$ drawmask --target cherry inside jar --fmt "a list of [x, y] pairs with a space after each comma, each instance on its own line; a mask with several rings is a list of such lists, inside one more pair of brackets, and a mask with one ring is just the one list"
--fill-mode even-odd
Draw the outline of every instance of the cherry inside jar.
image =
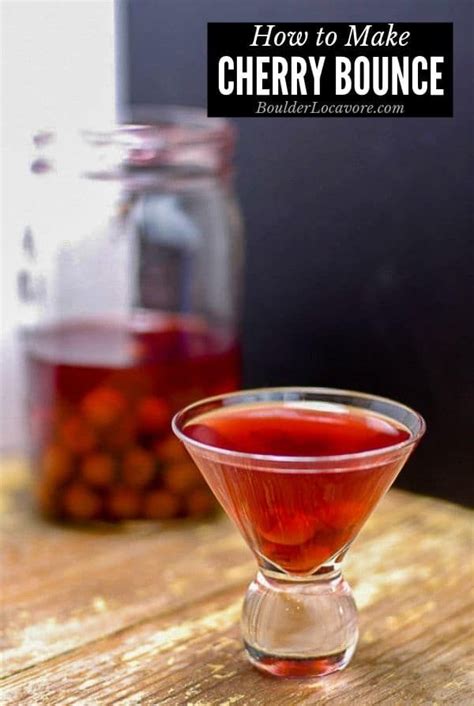
[[27, 369], [30, 394], [28, 407], [37, 496], [41, 510], [47, 515], [59, 519], [89, 520], [162, 519], [210, 514], [215, 508], [213, 496], [182, 445], [171, 433], [170, 420], [176, 411], [192, 400], [233, 390], [238, 383], [238, 349], [235, 337], [227, 331], [210, 328], [197, 318], [142, 313], [126, 327], [117, 323], [77, 322], [37, 331], [28, 340]]

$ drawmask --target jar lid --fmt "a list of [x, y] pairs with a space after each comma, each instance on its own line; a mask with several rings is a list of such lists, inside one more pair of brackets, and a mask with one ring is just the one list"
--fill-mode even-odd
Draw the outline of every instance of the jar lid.
[[236, 134], [235, 128], [225, 119], [208, 117], [203, 109], [166, 106], [141, 106], [128, 109], [121, 115], [121, 121], [111, 125], [55, 130], [46, 129], [38, 131], [33, 138], [37, 153], [32, 165], [32, 171], [41, 173], [49, 171], [69, 161], [69, 168], [72, 160], [84, 176], [112, 178], [131, 170], [164, 169], [180, 170], [178, 172], [225, 174], [231, 170]]

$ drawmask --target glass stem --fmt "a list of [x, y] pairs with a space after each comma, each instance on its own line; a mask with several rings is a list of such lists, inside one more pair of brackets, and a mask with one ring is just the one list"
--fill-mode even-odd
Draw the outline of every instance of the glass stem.
[[249, 658], [258, 668], [279, 676], [320, 676], [344, 668], [350, 660], [354, 652], [358, 637], [358, 626], [357, 611], [351, 589], [342, 576], [338, 565], [322, 566], [313, 576], [295, 577], [266, 570], [260, 570], [248, 589], [244, 603], [242, 618], [242, 633]]

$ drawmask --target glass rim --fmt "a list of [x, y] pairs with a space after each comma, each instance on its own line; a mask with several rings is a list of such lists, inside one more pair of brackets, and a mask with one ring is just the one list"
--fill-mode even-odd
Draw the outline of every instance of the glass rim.
[[133, 106], [123, 110], [116, 118], [92, 124], [86, 122], [71, 125], [66, 128], [62, 124], [41, 126], [31, 134], [33, 143], [36, 148], [53, 147], [58, 139], [75, 140], [91, 147], [103, 147], [109, 145], [116, 145], [133, 150], [140, 147], [152, 150], [175, 149], [179, 148], [206, 145], [220, 147], [233, 147], [237, 131], [235, 125], [226, 118], [208, 118], [205, 108], [175, 105], [143, 105]]
[[155, 182], [157, 172], [163, 177], [213, 177], [225, 179], [233, 175], [233, 159], [237, 133], [236, 125], [225, 118], [208, 117], [204, 108], [167, 105], [136, 105], [122, 111], [118, 116], [91, 124], [84, 123], [44, 126], [33, 133], [32, 138], [34, 148], [30, 168], [35, 175], [56, 172], [97, 179], [123, 179], [129, 181], [140, 176], [142, 188], [145, 173]]
[[[389, 398], [368, 393], [337, 388], [294, 386], [281, 386], [244, 389], [230, 393], [226, 393], [201, 399], [183, 408], [175, 414], [171, 422], [172, 430], [182, 442], [203, 451], [228, 458], [232, 457], [249, 461], [267, 462], [279, 464], [312, 465], [368, 460], [382, 456], [388, 456], [392, 457], [394, 453], [401, 452], [417, 444], [426, 431], [426, 423], [422, 415], [409, 406]], [[327, 395], [351, 397], [355, 398], [393, 406], [413, 417], [419, 427], [414, 431], [404, 425], [409, 434], [409, 438], [401, 442], [376, 449], [342, 454], [330, 455], [299, 456], [266, 454], [245, 452], [214, 446], [198, 441], [187, 435], [181, 426], [183, 419], [190, 413], [213, 403], [225, 400], [229, 400], [253, 396], [285, 393], [301, 394], [304, 402], [304, 395], [322, 396]], [[262, 398], [251, 402], [268, 402], [281, 401], [285, 403], [285, 399], [275, 400]], [[360, 407], [374, 414], [390, 418], [389, 414], [382, 414], [368, 408]], [[327, 471], [336, 470], [328, 466]]]

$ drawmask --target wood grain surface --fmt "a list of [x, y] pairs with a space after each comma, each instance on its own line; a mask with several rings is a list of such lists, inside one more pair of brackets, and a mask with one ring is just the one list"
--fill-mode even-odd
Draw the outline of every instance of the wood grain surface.
[[245, 706], [327, 704], [338, 706], [445, 704], [474, 704], [473, 662], [473, 525], [471, 512], [447, 503], [394, 490], [387, 495], [355, 543], [346, 561], [345, 575], [352, 584], [360, 612], [361, 637], [355, 657], [346, 671], [316, 681], [281, 680], [259, 674], [245, 661], [239, 637], [238, 621], [244, 589], [255, 571], [254, 559], [236, 531], [224, 517], [201, 524], [179, 523], [165, 527], [140, 522], [115, 528], [74, 529], [40, 521], [30, 506], [28, 474], [20, 461], [4, 461], [0, 470], [2, 527], [1, 593], [2, 603], [2, 704], [40, 705], [79, 704], [84, 706], [121, 705]]

